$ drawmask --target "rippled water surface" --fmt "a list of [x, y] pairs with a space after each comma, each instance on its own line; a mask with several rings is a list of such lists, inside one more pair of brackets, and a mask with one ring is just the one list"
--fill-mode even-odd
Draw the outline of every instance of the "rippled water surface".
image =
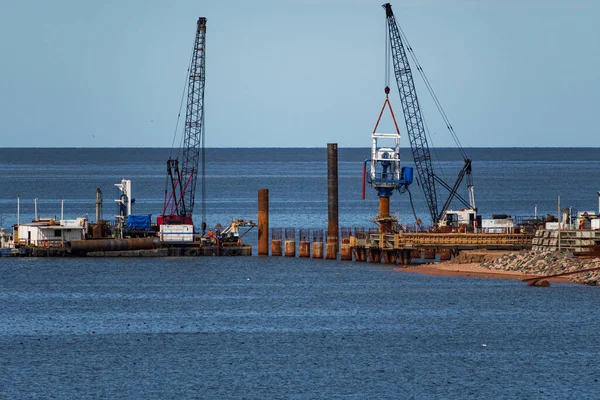
[[[600, 399], [599, 342], [600, 292], [597, 288], [558, 283], [548, 288], [532, 288], [515, 281], [413, 275], [381, 265], [283, 258], [206, 258], [156, 259], [0, 259], [0, 399], [40, 398], [73, 399], [182, 399], [186, 398], [251, 399], [463, 399]], [[0, 149], [0, 215], [5, 229], [17, 222], [17, 195], [21, 196], [21, 222], [34, 218], [34, 198], [38, 198], [38, 214], [43, 217], [60, 216], [63, 198], [65, 218], [95, 215], [95, 190], [100, 187], [104, 196], [103, 219], [115, 215], [116, 184], [124, 178], [133, 180], [134, 213], [159, 215], [163, 208], [167, 149]], [[206, 215], [209, 227], [235, 218], [256, 219], [257, 188], [269, 188], [270, 227], [314, 228], [327, 226], [326, 147], [319, 149], [207, 149]], [[597, 209], [600, 174], [600, 148], [586, 149], [467, 149], [472, 161], [476, 200], [481, 214], [533, 215], [536, 203], [539, 214], [556, 213], [558, 195], [563, 205], [583, 211]], [[370, 189], [361, 201], [361, 166], [370, 149], [339, 149], [339, 217], [341, 226], [369, 226], [377, 211], [377, 195]], [[437, 150], [436, 171], [451, 181], [463, 164], [457, 152]], [[407, 195], [393, 194], [390, 207], [403, 224], [414, 220]], [[425, 202], [418, 186], [412, 189], [416, 212], [427, 221]], [[194, 218], [199, 225], [202, 204], [197, 202]], [[250, 245], [257, 243], [254, 231], [245, 238]]]
[[520, 398], [597, 398], [600, 392], [599, 343], [596, 339], [600, 292], [595, 288], [558, 283], [549, 288], [532, 288], [515, 281], [414, 275], [381, 265], [300, 259], [251, 257], [247, 258], [97, 259], [2, 259], [0, 272], [0, 398], [303, 398]]

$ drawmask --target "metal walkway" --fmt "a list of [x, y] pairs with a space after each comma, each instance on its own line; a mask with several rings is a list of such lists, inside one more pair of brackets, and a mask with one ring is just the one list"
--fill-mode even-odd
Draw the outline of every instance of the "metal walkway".
[[400, 233], [396, 234], [372, 234], [363, 239], [351, 237], [351, 247], [359, 247], [371, 249], [392, 250], [407, 250], [415, 248], [430, 249], [446, 249], [457, 250], [480, 249], [491, 249], [512, 250], [531, 249], [534, 234], [493, 234], [487, 233], [483, 234], [463, 233]]

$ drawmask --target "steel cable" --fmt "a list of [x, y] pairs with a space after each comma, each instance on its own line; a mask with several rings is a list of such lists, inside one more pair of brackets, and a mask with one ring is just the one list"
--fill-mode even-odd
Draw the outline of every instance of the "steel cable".
[[463, 157], [464, 159], [468, 158], [457, 136], [451, 123], [431, 85], [412, 48], [406, 36], [401, 27], [398, 27], [400, 33], [405, 43], [407, 44], [407, 48], [409, 53], [433, 100], [445, 124]]

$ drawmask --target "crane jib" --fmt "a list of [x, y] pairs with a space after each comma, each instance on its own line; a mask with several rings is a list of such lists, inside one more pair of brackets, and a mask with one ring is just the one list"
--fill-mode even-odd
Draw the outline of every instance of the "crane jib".
[[205, 187], [204, 136], [204, 98], [205, 78], [206, 18], [200, 17], [198, 21], [187, 83], [187, 100], [183, 139], [183, 145], [180, 170], [178, 161], [168, 160], [168, 178], [171, 182], [169, 196], [165, 196], [165, 202], [163, 217], [177, 218], [190, 222], [194, 208], [197, 178], [200, 170], [202, 182], [202, 210], [203, 220], [205, 220]]

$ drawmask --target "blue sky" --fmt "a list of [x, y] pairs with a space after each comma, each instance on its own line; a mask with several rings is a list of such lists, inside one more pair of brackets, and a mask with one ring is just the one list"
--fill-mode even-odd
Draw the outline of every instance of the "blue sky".
[[[381, 0], [183, 1], [130, 0], [97, 2], [68, 0], [42, 1], [4, 1], [0, 7], [0, 110], [3, 147], [171, 147], [198, 16], [207, 16], [206, 145], [210, 147], [321, 147], [332, 141], [343, 147], [370, 147], [370, 134], [383, 100], [385, 15]], [[599, 28], [600, 2], [589, 0], [559, 1], [409, 0], [392, 3], [397, 21], [408, 37], [464, 147], [598, 146], [598, 111], [600, 104], [600, 63]], [[454, 146], [431, 103], [420, 79], [415, 80], [434, 147]], [[401, 108], [396, 88], [392, 86], [392, 104], [401, 119]]]

